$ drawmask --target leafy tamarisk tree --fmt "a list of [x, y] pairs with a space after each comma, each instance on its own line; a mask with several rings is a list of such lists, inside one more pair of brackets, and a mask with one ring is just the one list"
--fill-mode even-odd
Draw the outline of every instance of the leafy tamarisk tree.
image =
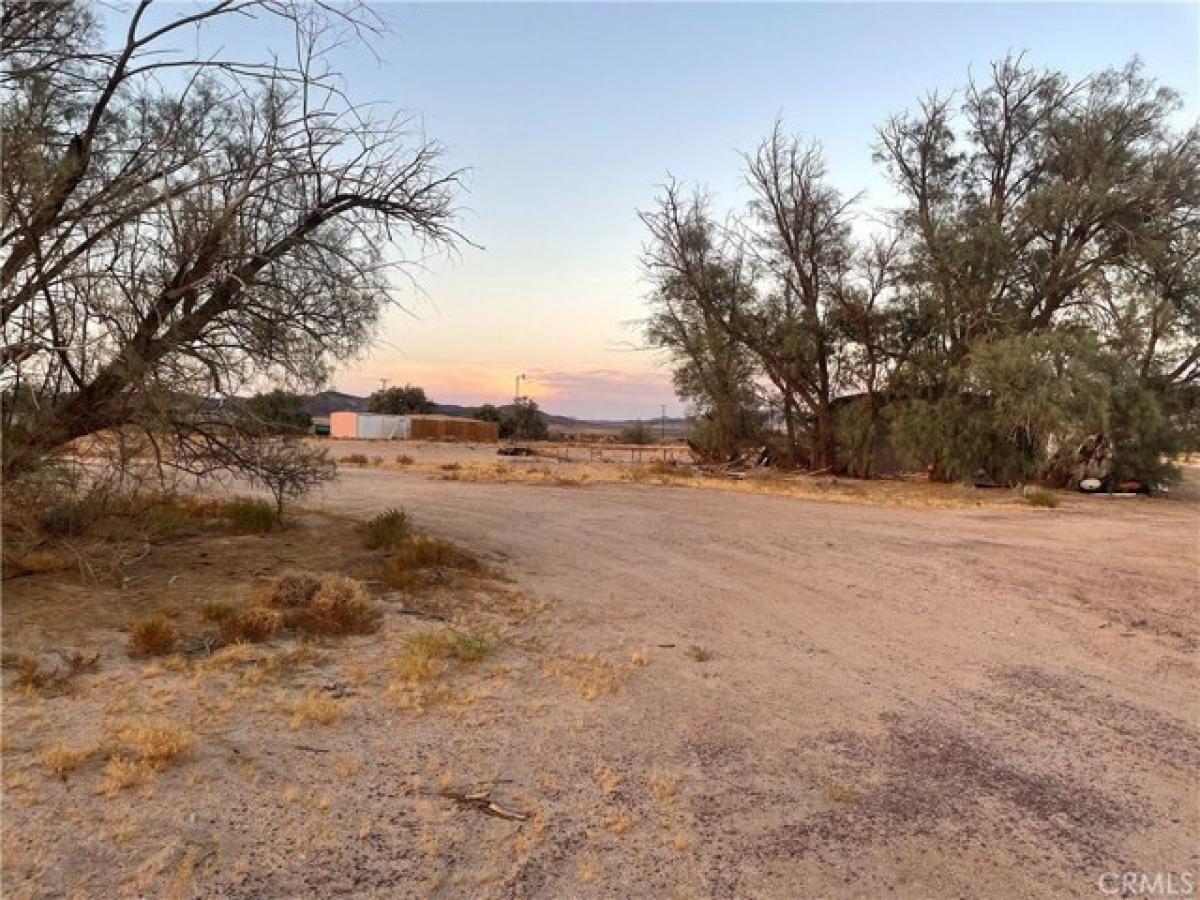
[[707, 197], [699, 190], [688, 196], [677, 182], [665, 184], [655, 209], [640, 214], [651, 236], [643, 254], [643, 268], [652, 286], [649, 298], [650, 312], [645, 328], [648, 345], [665, 352], [672, 367], [676, 392], [691, 405], [697, 420], [691, 447], [702, 457], [719, 461], [735, 456], [743, 443], [760, 435], [759, 369], [750, 351], [728, 327], [732, 309], [743, 306], [752, 287], [747, 263], [737, 242], [730, 241], [710, 215]]
[[[1179, 102], [1175, 93], [1145, 77], [1138, 62], [1073, 81], [1058, 72], [1037, 70], [1015, 55], [994, 64], [986, 82], [970, 81], [959, 99], [930, 94], [915, 111], [892, 117], [879, 131], [876, 153], [905, 199], [896, 224], [902, 235], [906, 286], [902, 300], [915, 352], [902, 374], [896, 423], [935, 477], [958, 478], [982, 466], [1009, 480], [1032, 473], [1065, 472], [1060, 455], [1078, 451], [1077, 425], [1108, 455], [1114, 475], [1160, 476], [1159, 456], [1176, 450], [1200, 376], [1200, 319], [1196, 302], [1200, 255], [1200, 126], [1180, 132], [1171, 123]], [[1055, 371], [1055, 378], [1075, 377], [1098, 397], [1107, 397], [1084, 422], [1058, 423], [1043, 416], [1037, 434], [1007, 425], [1000, 411], [1016, 402], [1003, 394], [1003, 380], [990, 386], [976, 376], [1000, 357], [1022, 357], [1029, 372], [1044, 371], [1044, 334], [1075, 342], [1071, 355], [1091, 366]]]

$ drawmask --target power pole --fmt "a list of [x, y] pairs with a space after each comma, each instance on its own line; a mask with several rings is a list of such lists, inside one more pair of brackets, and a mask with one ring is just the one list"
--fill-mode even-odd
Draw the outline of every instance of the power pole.
[[515, 380], [513, 420], [514, 428], [514, 442], [519, 442], [520, 416], [519, 418], [520, 402], [520, 384], [521, 380], [526, 378], [525, 372], [517, 375]]

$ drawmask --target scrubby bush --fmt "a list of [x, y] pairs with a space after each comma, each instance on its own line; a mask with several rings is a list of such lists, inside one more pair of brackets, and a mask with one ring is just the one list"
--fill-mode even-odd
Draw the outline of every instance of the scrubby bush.
[[240, 498], [226, 502], [222, 509], [222, 514], [237, 531], [247, 533], [265, 533], [273, 530], [280, 524], [275, 509], [266, 501], [250, 498]]
[[368, 549], [391, 548], [397, 547], [410, 538], [412, 531], [412, 520], [402, 509], [390, 508], [372, 517], [366, 524], [365, 544]]
[[308, 633], [335, 635], [369, 633], [378, 629], [380, 617], [378, 606], [366, 593], [359, 581], [340, 575], [316, 575], [305, 572], [291, 572], [280, 576], [264, 593], [263, 600], [268, 605], [282, 610], [282, 623]]
[[1059, 505], [1059, 499], [1056, 494], [1050, 491], [1041, 489], [1027, 490], [1024, 494], [1024, 499], [1027, 504], [1034, 507], [1045, 508], [1057, 508]]
[[177, 631], [163, 615], [155, 615], [133, 623], [130, 628], [129, 650], [132, 656], [150, 656], [167, 655], [173, 650], [177, 640]]
[[258, 605], [252, 605], [227, 617], [220, 621], [220, 630], [222, 638], [228, 643], [255, 643], [267, 640], [276, 635], [284, 625], [284, 616], [281, 612]]
[[651, 444], [655, 442], [655, 436], [651, 428], [641, 421], [637, 421], [632, 425], [622, 430], [619, 434], [618, 438], [621, 443], [641, 445]]

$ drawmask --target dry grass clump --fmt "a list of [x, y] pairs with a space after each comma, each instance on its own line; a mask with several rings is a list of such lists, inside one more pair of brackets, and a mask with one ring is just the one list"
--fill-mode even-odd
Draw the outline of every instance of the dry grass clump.
[[268, 640], [279, 632], [284, 623], [284, 615], [279, 611], [258, 605], [251, 605], [220, 620], [220, 631], [222, 639], [228, 643], [256, 643]]
[[14, 687], [51, 694], [65, 693], [70, 690], [76, 677], [82, 673], [97, 668], [99, 653], [88, 656], [77, 650], [56, 651], [59, 661], [52, 666], [43, 665], [43, 659], [33, 655], [22, 655], [4, 658], [4, 666], [16, 668], [17, 675], [14, 681]]
[[361, 584], [354, 579], [338, 575], [325, 577], [312, 598], [302, 624], [303, 629], [316, 633], [333, 634], [365, 634], [378, 630], [380, 614], [376, 603], [367, 596]]
[[482, 635], [451, 629], [428, 629], [408, 635], [405, 642], [405, 651], [393, 661], [393, 666], [405, 681], [413, 683], [434, 679], [443, 673], [450, 662], [475, 663], [486, 657], [492, 648], [492, 643]]
[[161, 772], [187, 754], [192, 746], [192, 735], [181, 727], [168, 723], [129, 726], [119, 730], [116, 736], [117, 748], [106, 763], [104, 771], [105, 778], [100, 791], [112, 797], [119, 792], [142, 782], [157, 772]]
[[340, 635], [372, 633], [378, 629], [381, 617], [378, 604], [367, 595], [361, 583], [351, 578], [336, 574], [318, 575], [305, 572], [289, 572], [279, 577], [265, 592], [264, 602], [283, 611], [282, 623], [301, 631], [314, 634]]
[[321, 581], [317, 576], [309, 572], [294, 572], [286, 572], [274, 580], [264, 597], [265, 602], [272, 606], [284, 608], [290, 608], [306, 606], [320, 587]]
[[121, 791], [134, 786], [143, 782], [152, 775], [154, 771], [152, 767], [145, 763], [122, 755], [117, 755], [110, 758], [106, 763], [104, 769], [104, 780], [101, 786], [101, 793], [110, 797], [114, 796]]
[[341, 721], [346, 714], [346, 704], [335, 699], [315, 692], [309, 692], [302, 698], [291, 703], [290, 708], [292, 713], [291, 728], [295, 731], [308, 722], [323, 726], [331, 726]]
[[95, 748], [88, 747], [76, 748], [70, 747], [62, 743], [44, 748], [37, 753], [37, 760], [55, 776], [65, 780], [67, 775], [74, 771], [95, 753]]
[[413, 521], [404, 510], [390, 508], [370, 519], [366, 524], [364, 542], [367, 549], [398, 548], [411, 538]]
[[694, 477], [697, 473], [691, 467], [677, 465], [661, 460], [654, 460], [649, 462], [632, 465], [622, 472], [622, 479], [638, 483], [646, 483], [667, 484], [672, 483], [673, 479]]
[[691, 645], [685, 652], [688, 657], [696, 662], [703, 663], [711, 660], [714, 655], [712, 651], [699, 645]]
[[156, 615], [134, 622], [130, 627], [129, 653], [133, 656], [159, 656], [169, 654], [173, 649], [178, 637], [176, 630], [164, 616]]
[[203, 602], [201, 606], [201, 616], [206, 621], [219, 624], [235, 616], [239, 610], [238, 606], [230, 602], [217, 600], [209, 600]]
[[171, 723], [160, 723], [131, 726], [119, 731], [117, 737], [124, 748], [134, 753], [137, 759], [161, 768], [187, 753], [192, 747], [192, 737], [188, 731]]
[[364, 467], [368, 465], [370, 461], [366, 455], [361, 453], [353, 453], [338, 458], [337, 462]]
[[1050, 491], [1042, 489], [1027, 490], [1024, 494], [1024, 500], [1028, 505], [1039, 508], [1057, 508], [1060, 504], [1058, 496]]
[[483, 565], [477, 558], [451, 542], [444, 539], [415, 535], [396, 550], [384, 563], [382, 574], [384, 580], [393, 587], [404, 589], [413, 589], [435, 581], [445, 581], [447, 572], [452, 570], [477, 574], [483, 570]]
[[222, 515], [231, 525], [236, 530], [243, 533], [266, 533], [272, 531], [280, 524], [274, 507], [265, 500], [250, 498], [239, 498], [225, 502], [222, 508]]
[[554, 677], [570, 687], [583, 699], [591, 701], [603, 696], [615, 694], [630, 674], [626, 668], [599, 658], [596, 654], [589, 653], [547, 662], [543, 667], [543, 674], [548, 677]]
[[395, 462], [400, 465], [405, 466], [413, 465], [415, 463], [415, 459], [410, 455], [402, 453], [395, 456]]
[[54, 553], [42, 550], [30, 550], [22, 552], [15, 552], [11, 555], [5, 555], [3, 562], [4, 577], [14, 577], [28, 575], [44, 574], [63, 567], [63, 561]]
[[860, 796], [860, 792], [853, 787], [836, 782], [831, 782], [826, 785], [824, 793], [827, 800], [832, 803], [841, 804], [846, 804], [854, 802]]

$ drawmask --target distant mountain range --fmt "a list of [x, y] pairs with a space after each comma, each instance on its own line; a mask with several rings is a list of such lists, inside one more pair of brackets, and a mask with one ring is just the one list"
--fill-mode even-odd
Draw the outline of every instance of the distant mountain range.
[[[334, 411], [367, 411], [368, 398], [335, 391], [325, 391], [307, 398], [307, 410], [314, 416], [327, 416]], [[582, 419], [540, 411], [548, 425], [569, 428], [594, 427], [627, 427], [641, 421], [651, 424], [659, 424], [659, 418], [645, 419], [602, 420]], [[449, 404], [436, 404], [434, 412], [438, 414], [457, 417], [471, 417], [478, 407]], [[668, 417], [665, 421], [667, 427], [673, 429], [687, 428], [688, 419]], [[507, 404], [498, 407], [502, 413], [510, 412], [513, 405]]]

